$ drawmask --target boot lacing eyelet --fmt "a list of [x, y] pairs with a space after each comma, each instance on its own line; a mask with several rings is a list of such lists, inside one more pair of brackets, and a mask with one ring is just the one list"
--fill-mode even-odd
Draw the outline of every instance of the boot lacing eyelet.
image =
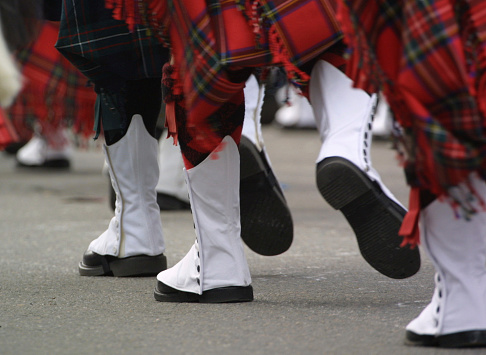
[[[111, 181], [113, 189], [114, 189], [116, 198], [115, 199], [115, 218], [116, 236], [116, 240], [119, 241], [120, 240], [121, 230], [121, 220], [122, 204], [122, 200], [116, 180], [113, 178], [111, 178]], [[112, 170], [111, 172], [111, 176], [115, 175], [114, 174]], [[113, 249], [113, 252], [116, 253], [115, 249]]]
[[434, 319], [436, 328], [439, 328], [440, 321], [441, 317], [441, 313], [440, 313], [443, 308], [444, 296], [442, 279], [440, 275], [436, 274], [435, 280], [436, 288], [436, 292], [435, 290], [438, 300], [438, 304], [435, 310]]
[[372, 129], [372, 125], [377, 107], [376, 101], [373, 105], [366, 128], [364, 132], [363, 139], [363, 160], [365, 164], [364, 172], [368, 172], [370, 170], [370, 166], [369, 151], [371, 145]]
[[200, 270], [201, 272], [200, 263], [200, 254], [199, 247], [197, 239], [196, 238], [195, 244], [195, 248], [197, 252], [197, 257], [195, 260], [195, 265], [198, 275], [198, 276], [196, 279], [197, 284], [200, 285]]

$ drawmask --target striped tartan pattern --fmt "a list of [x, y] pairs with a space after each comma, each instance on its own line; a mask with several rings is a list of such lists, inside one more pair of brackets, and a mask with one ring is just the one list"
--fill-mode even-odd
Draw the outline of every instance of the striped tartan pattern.
[[39, 124], [44, 134], [48, 136], [49, 130], [55, 127], [64, 126], [71, 126], [75, 132], [86, 136], [92, 132], [93, 118], [93, 111], [95, 100], [95, 94], [92, 88], [87, 86], [87, 79], [55, 49], [54, 45], [59, 31], [59, 26], [51, 22], [45, 22], [37, 39], [28, 47], [18, 52], [15, 56], [21, 67], [25, 83], [21, 92], [11, 106], [5, 110], [21, 140], [28, 140], [32, 133], [33, 124]]
[[[299, 80], [298, 65], [313, 58], [342, 38], [335, 19], [333, 6], [327, 0], [288, 0], [260, 1], [261, 6], [258, 10], [257, 17], [259, 27], [253, 30], [248, 23], [251, 18], [247, 5], [244, 12], [238, 1], [230, 0], [217, 1], [173, 0], [168, 1], [152, 0], [150, 6], [159, 9], [155, 22], [168, 26], [163, 31], [168, 34], [182, 84], [188, 116], [187, 123], [200, 132], [201, 149], [212, 150], [222, 139], [210, 130], [197, 129], [206, 125], [207, 118], [235, 95], [243, 90], [246, 77], [234, 78], [234, 72], [245, 68], [272, 65], [280, 65], [285, 66], [289, 75], [297, 79], [298, 85], [303, 83]], [[272, 38], [272, 28], [277, 32]], [[281, 41], [276, 44], [275, 39]]]
[[104, 0], [63, 0], [63, 11], [61, 17], [61, 26], [56, 48], [86, 76], [98, 86], [109, 88], [118, 88], [127, 80], [134, 80], [152, 77], [161, 77], [161, 71], [163, 63], [168, 60], [168, 54], [146, 26], [136, 25], [131, 32], [125, 22], [113, 19], [111, 11], [105, 8]]
[[[241, 1], [237, 0], [105, 0], [109, 11], [103, 11], [98, 0], [64, 1], [64, 8], [61, 20], [61, 29], [57, 48], [97, 85], [107, 87], [111, 84], [119, 86], [119, 78], [130, 73], [134, 76], [151, 75], [161, 69], [163, 61], [157, 61], [158, 57], [146, 59], [145, 54], [153, 54], [158, 47], [152, 42], [156, 37], [168, 39], [179, 75], [176, 79], [181, 81], [187, 113], [187, 130], [194, 133], [194, 140], [202, 153], [212, 151], [221, 141], [220, 128], [229, 124], [216, 122], [210, 118], [226, 103], [241, 95], [246, 80], [251, 70], [244, 68], [277, 64], [286, 66], [292, 76], [297, 78], [300, 74], [294, 64], [298, 65], [323, 51], [342, 37], [337, 27], [332, 3], [325, 0], [290, 0], [260, 1], [262, 5], [256, 15], [241, 10]], [[262, 32], [259, 41], [248, 22], [251, 16], [263, 20], [257, 32]], [[151, 72], [139, 73], [140, 69], [149, 61]], [[303, 24], [313, 25], [307, 30], [300, 30]], [[110, 18], [112, 12], [114, 17], [128, 24]], [[151, 33], [145, 31], [146, 27], [151, 27]], [[270, 32], [273, 27], [275, 31], [273, 38]], [[271, 42], [278, 37], [279, 43]]]
[[336, 5], [336, 0], [315, 1], [311, 0], [275, 0], [271, 1], [262, 1], [262, 17], [275, 27], [280, 37], [284, 43], [289, 56], [290, 61], [298, 67], [319, 55], [325, 50], [342, 38], [342, 32], [335, 16]]
[[464, 181], [470, 173], [476, 171], [486, 177], [486, 116], [485, 77], [484, 72], [486, 65], [486, 2], [478, 0], [432, 0], [414, 1], [392, 0], [342, 0], [339, 5], [338, 16], [351, 51], [347, 70], [356, 85], [369, 91], [383, 90], [397, 119], [404, 128], [406, 135], [402, 141], [406, 148], [405, 166], [409, 183], [413, 186], [428, 190], [438, 195], [446, 193], [448, 188]]
[[0, 107], [0, 150], [4, 150], [8, 145], [19, 140], [18, 135], [17, 135], [15, 130], [14, 130], [10, 121], [5, 114], [4, 110]]

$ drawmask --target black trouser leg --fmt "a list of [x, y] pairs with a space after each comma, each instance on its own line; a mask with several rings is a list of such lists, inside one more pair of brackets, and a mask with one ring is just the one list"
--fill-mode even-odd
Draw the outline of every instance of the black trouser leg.
[[105, 140], [107, 145], [111, 145], [119, 141], [126, 133], [130, 124], [133, 115], [138, 114], [142, 116], [145, 127], [151, 136], [156, 137], [156, 130], [157, 122], [161, 107], [161, 78], [150, 78], [148, 79], [126, 81], [126, 86], [122, 89], [121, 94], [122, 102], [124, 102], [124, 107], [120, 108], [123, 117], [122, 128], [116, 129], [104, 130]]

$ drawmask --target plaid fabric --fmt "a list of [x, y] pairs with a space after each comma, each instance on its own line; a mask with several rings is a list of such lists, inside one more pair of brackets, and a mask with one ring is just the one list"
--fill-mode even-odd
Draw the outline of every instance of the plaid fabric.
[[285, 51], [289, 58], [290, 62], [299, 67], [303, 64], [314, 58], [342, 38], [340, 27], [335, 16], [336, 0], [274, 0], [272, 1], [261, 1], [262, 7], [262, 13], [261, 17], [275, 27], [279, 37], [282, 41], [284, 45]]
[[[238, 75], [235, 80], [235, 72], [243, 68], [271, 65], [279, 65], [285, 67], [289, 76], [298, 85], [304, 85], [308, 77], [296, 67], [313, 58], [339, 40], [341, 36], [334, 15], [333, 4], [326, 0], [300, 0], [250, 1], [244, 2], [236, 0], [173, 0], [169, 1], [151, 0], [145, 2], [132, 0], [107, 0], [108, 6], [114, 8], [117, 15], [131, 23], [144, 18], [144, 14], [130, 9], [143, 8], [135, 4], [149, 4], [149, 17], [147, 21], [162, 38], [168, 39], [179, 73], [188, 113], [187, 124], [199, 132], [200, 149], [210, 151], [220, 143], [220, 136], [207, 126], [207, 119], [237, 93], [242, 92], [247, 75]], [[252, 3], [261, 4], [256, 8], [251, 7]]]
[[0, 150], [4, 150], [8, 145], [19, 140], [18, 136], [13, 128], [11, 123], [7, 117], [6, 116], [3, 109], [1, 107], [0, 109]]
[[6, 41], [10, 50], [17, 50], [26, 46], [34, 39], [37, 37], [42, 16], [42, 1], [36, 0], [17, 0], [13, 1], [0, 1], [0, 25]]
[[63, 9], [61, 17], [61, 26], [56, 48], [98, 87], [102, 87], [113, 90], [119, 89], [126, 80], [134, 80], [153, 77], [161, 77], [162, 64], [168, 60], [168, 53], [151, 33], [146, 26], [135, 26], [131, 32], [123, 21], [113, 20], [111, 11], [105, 8], [104, 0], [83, 0], [69, 1], [63, 0]]
[[71, 126], [75, 132], [86, 136], [92, 132], [93, 113], [95, 94], [92, 88], [88, 87], [86, 78], [82, 75], [64, 58], [57, 52], [54, 46], [60, 26], [50, 22], [45, 22], [37, 40], [28, 47], [18, 52], [16, 57], [22, 69], [22, 74], [25, 81], [24, 87], [11, 107], [5, 110], [21, 139], [26, 141], [31, 137], [33, 124], [39, 124], [45, 136], [49, 137], [49, 132], [60, 126]]
[[[173, 77], [181, 85], [176, 85], [184, 95], [184, 106], [188, 113], [186, 129], [193, 134], [192, 142], [197, 142], [199, 152], [204, 154], [212, 151], [221, 141], [221, 127], [228, 123], [210, 119], [224, 104], [242, 95], [244, 84], [251, 71], [245, 68], [275, 64], [284, 66], [299, 85], [307, 78], [296, 66], [323, 51], [341, 38], [334, 16], [332, 3], [325, 0], [294, 0], [263, 2], [256, 12], [251, 12], [249, 6], [237, 0], [216, 1], [212, 0], [174, 0], [170, 1], [150, 0], [106, 0], [107, 11], [100, 8], [100, 1], [90, 0], [64, 1], [60, 36], [56, 47], [100, 87], [120, 87], [120, 78], [126, 79], [127, 74], [135, 74], [150, 61], [145, 77], [161, 69], [163, 61], [145, 60], [145, 54], [154, 52], [157, 48], [153, 42], [156, 37], [165, 39], [170, 44], [179, 75]], [[155, 36], [151, 37], [145, 28], [150, 28]], [[258, 28], [250, 27], [248, 23], [258, 24]], [[110, 18], [111, 14], [124, 23]]]
[[485, 98], [486, 38], [486, 2], [478, 0], [438, 0], [416, 1], [382, 0], [342, 0], [337, 13], [347, 40], [352, 50], [348, 67], [348, 73], [358, 86], [369, 91], [383, 90], [397, 119], [404, 128], [406, 134], [403, 140], [406, 150], [404, 161], [409, 183], [415, 187], [428, 190], [437, 195], [447, 193], [448, 189], [464, 181], [471, 172], [478, 172], [486, 178], [486, 102]]
[[[198, 105], [212, 104], [216, 107], [224, 101], [226, 95], [231, 96], [234, 85], [224, 71], [243, 67], [268, 65], [273, 64], [286, 66], [289, 75], [299, 84], [303, 84], [300, 79], [297, 66], [317, 55], [338, 40], [341, 35], [337, 27], [332, 8], [327, 1], [311, 0], [293, 0], [266, 2], [262, 0], [256, 22], [263, 24], [257, 28], [250, 28], [243, 12], [238, 9], [235, 1], [212, 1], [208, 7], [205, 1], [175, 0], [168, 2], [168, 10], [165, 15], [170, 17], [170, 22], [162, 17], [160, 23], [170, 23], [170, 41], [183, 77], [184, 87], [188, 109], [198, 111]], [[236, 90], [240, 89], [242, 85], [237, 85]], [[303, 23], [302, 18], [308, 19]]]

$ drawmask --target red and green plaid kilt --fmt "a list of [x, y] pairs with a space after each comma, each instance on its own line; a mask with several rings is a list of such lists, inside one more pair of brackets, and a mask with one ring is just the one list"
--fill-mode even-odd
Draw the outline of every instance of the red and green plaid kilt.
[[95, 99], [95, 94], [92, 88], [87, 87], [87, 79], [69, 63], [54, 47], [59, 27], [55, 23], [45, 22], [38, 37], [29, 47], [17, 52], [16, 57], [21, 67], [24, 80], [24, 87], [12, 105], [5, 111], [12, 121], [17, 132], [22, 140], [28, 140], [32, 133], [32, 124], [37, 123], [45, 130], [63, 125], [72, 127], [75, 133], [79, 133], [86, 136], [92, 132], [93, 114]]
[[341, 0], [338, 9], [338, 16], [351, 51], [348, 66], [348, 73], [357, 86], [372, 92], [383, 89], [397, 119], [404, 128], [406, 133], [404, 141], [407, 153], [404, 163], [410, 184], [415, 187], [428, 190], [438, 195], [447, 193], [447, 189], [464, 181], [471, 172], [478, 172], [486, 178], [486, 75], [486, 2], [478, 0], [443, 0], [421, 1], [386, 0]]
[[8, 145], [19, 140], [17, 133], [13, 127], [11, 121], [7, 117], [3, 109], [0, 107], [0, 150], [4, 150]]
[[97, 86], [108, 88], [118, 88], [127, 80], [135, 80], [154, 77], [161, 77], [162, 66], [168, 59], [168, 52], [152, 34], [146, 26], [135, 26], [131, 32], [125, 22], [113, 19], [111, 11], [105, 8], [104, 0], [83, 0], [69, 1], [63, 0], [63, 11], [61, 17], [61, 26], [56, 48], [87, 77]]
[[[237, 82], [231, 79], [231, 71], [249, 67], [276, 65], [285, 66], [289, 76], [298, 85], [304, 85], [308, 78], [306, 74], [299, 71], [298, 66], [323, 52], [342, 37], [334, 15], [334, 3], [326, 0], [290, 0], [258, 1], [259, 7], [252, 13], [251, 1], [231, 0], [216, 1], [212, 0], [106, 0], [107, 6], [114, 9], [114, 14], [118, 18], [126, 20], [128, 24], [138, 23], [145, 19], [159, 36], [169, 42], [176, 65], [179, 70], [188, 118], [187, 123], [199, 135], [200, 149], [211, 151], [220, 141], [218, 134], [212, 134], [212, 128], [208, 126], [207, 118], [237, 93], [243, 90], [245, 80]], [[150, 9], [143, 11], [137, 11], [147, 5]]]

